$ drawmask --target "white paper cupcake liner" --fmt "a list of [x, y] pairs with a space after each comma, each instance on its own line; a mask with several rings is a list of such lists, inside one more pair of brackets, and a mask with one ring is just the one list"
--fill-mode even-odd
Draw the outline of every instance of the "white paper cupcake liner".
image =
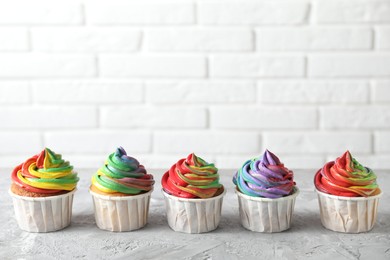
[[249, 196], [242, 193], [236, 189], [236, 193], [238, 196], [240, 219], [242, 226], [249, 230], [257, 232], [264, 232], [271, 233], [284, 231], [290, 228], [296, 198], [299, 193], [299, 189], [295, 187], [295, 190], [293, 194], [286, 197], [273, 199]]
[[330, 195], [316, 190], [318, 197], [322, 225], [327, 229], [339, 232], [350, 233], [358, 233], [370, 231], [375, 224], [377, 216], [377, 211], [379, 199], [381, 197], [382, 193], [375, 196], [367, 197], [347, 197]]
[[92, 196], [95, 210], [95, 218], [97, 226], [101, 229], [110, 231], [119, 232], [130, 231], [139, 229], [143, 227], [147, 224], [149, 209], [150, 198], [153, 190], [139, 195], [129, 196], [109, 196], [101, 195], [89, 190]]
[[62, 195], [45, 197], [27, 197], [16, 195], [10, 189], [8, 193], [12, 196], [15, 213], [18, 224], [21, 229], [30, 232], [49, 232], [62, 229], [70, 225], [72, 210], [73, 199], [76, 188], [74, 190]]
[[220, 221], [223, 198], [226, 192], [225, 188], [223, 193], [215, 197], [204, 199], [188, 199], [176, 197], [168, 194], [163, 190], [162, 191], [165, 199], [167, 219], [170, 228], [177, 232], [192, 233], [202, 233], [214, 230], [218, 227]]

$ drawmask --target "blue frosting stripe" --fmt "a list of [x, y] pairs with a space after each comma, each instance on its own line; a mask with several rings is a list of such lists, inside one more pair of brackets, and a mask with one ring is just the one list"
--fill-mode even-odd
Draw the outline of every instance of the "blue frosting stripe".
[[239, 191], [249, 196], [271, 198], [277, 198], [289, 195], [293, 190], [295, 184], [293, 180], [293, 172], [284, 167], [277, 156], [267, 150], [266, 150], [262, 156], [246, 161], [233, 177], [233, 182], [237, 187]]

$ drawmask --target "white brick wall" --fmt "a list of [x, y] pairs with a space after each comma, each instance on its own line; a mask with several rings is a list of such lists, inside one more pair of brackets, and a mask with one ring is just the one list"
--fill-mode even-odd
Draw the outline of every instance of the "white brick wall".
[[317, 112], [315, 108], [299, 107], [286, 107], [280, 106], [276, 107], [248, 106], [239, 107], [233, 106], [227, 107], [219, 107], [211, 108], [210, 118], [211, 128], [240, 129], [257, 129], [261, 130], [266, 129], [313, 129], [317, 127]]
[[266, 147], [279, 155], [288, 168], [319, 168], [322, 164], [349, 149], [363, 163], [375, 169], [390, 169], [390, 0], [90, 0], [33, 0], [0, 1], [0, 167], [11, 167], [47, 146], [61, 153], [77, 167], [99, 167], [118, 144], [123, 146], [149, 168], [167, 168], [178, 159], [193, 151], [221, 168], [239, 168], [245, 160], [260, 155]]
[[126, 55], [122, 54], [112, 55], [104, 55], [104, 54], [99, 57], [99, 65], [101, 76], [113, 78], [130, 77], [150, 78], [157, 77], [205, 77], [206, 73], [206, 60], [204, 57], [191, 55], [169, 55], [165, 54], [161, 55]]
[[230, 78], [235, 77], [246, 78], [269, 77], [300, 77], [304, 76], [305, 67], [304, 56], [288, 55], [263, 55], [247, 54], [243, 55], [235, 54], [236, 55], [230, 54], [228, 55], [215, 55], [210, 58], [210, 77], [226, 77]]
[[88, 2], [85, 9], [86, 17], [86, 21], [88, 24], [109, 25], [180, 25], [193, 24], [195, 20], [195, 4], [191, 1], [182, 1], [178, 0], [174, 1], [168, 1], [164, 3], [158, 0], [152, 1], [144, 1], [140, 0], [136, 1], [117, 0], [119, 1], [104, 0], [102, 1], [94, 1]]
[[141, 33], [139, 30], [118, 28], [98, 28], [93, 28], [37, 28], [31, 29], [32, 39], [32, 48], [35, 50], [45, 52], [109, 52], [124, 52], [135, 51], [139, 48], [141, 37]]
[[247, 29], [225, 29], [221, 28], [199, 29], [187, 29], [174, 28], [170, 29], [153, 29], [146, 32], [146, 50], [159, 52], [162, 51], [169, 51], [173, 52], [178, 51], [216, 51], [214, 52], [223, 51], [249, 51], [253, 50], [253, 36], [251, 30]]
[[35, 25], [79, 25], [83, 23], [82, 5], [76, 1], [69, 1], [64, 2], [60, 1], [40, 0], [33, 1], [24, 0], [6, 1], [2, 0], [0, 3], [0, 24], [5, 25], [22, 25], [26, 26]]
[[61, 54], [27, 53], [14, 53], [10, 54], [8, 53], [4, 54], [0, 53], [0, 78], [38, 78], [53, 77], [92, 77], [96, 75], [96, 66], [94, 57], [89, 55], [81, 54]]
[[369, 50], [372, 46], [372, 31], [368, 28], [345, 28], [321, 27], [313, 28], [291, 27], [284, 28], [268, 28], [256, 30], [257, 40], [257, 49], [260, 51], [304, 51], [327, 50]]
[[198, 16], [200, 24], [209, 25], [270, 25], [293, 24], [302, 24], [307, 21], [309, 13], [309, 4], [305, 1], [258, 1], [254, 0], [246, 1], [241, 1], [237, 0], [233, 1], [228, 0], [226, 1], [200, 1], [198, 8]]
[[18, 27], [12, 28], [6, 27], [4, 28], [0, 28], [0, 51], [7, 51], [11, 52], [16, 51], [27, 51], [29, 47], [28, 44], [28, 32], [26, 29], [22, 28], [16, 28]]
[[313, 2], [314, 6], [313, 16], [317, 23], [351, 23], [390, 22], [390, 2], [386, 0], [328, 0], [324, 1], [322, 0], [318, 0]]

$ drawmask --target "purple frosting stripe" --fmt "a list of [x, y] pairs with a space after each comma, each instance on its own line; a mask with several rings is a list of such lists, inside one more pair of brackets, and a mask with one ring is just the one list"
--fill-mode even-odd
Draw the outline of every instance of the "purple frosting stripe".
[[293, 180], [293, 173], [285, 167], [275, 155], [267, 150], [261, 157], [249, 160], [241, 167], [233, 177], [233, 181], [241, 192], [247, 195], [251, 196], [271, 198], [279, 198], [291, 194], [295, 184]]

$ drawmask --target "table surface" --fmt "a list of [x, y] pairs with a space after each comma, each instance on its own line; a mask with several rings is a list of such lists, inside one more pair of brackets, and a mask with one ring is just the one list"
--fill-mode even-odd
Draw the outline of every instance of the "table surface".
[[[4, 206], [0, 216], [0, 259], [164, 259], [237, 259], [241, 258], [252, 259], [303, 259], [307, 258], [322, 259], [390, 259], [390, 172], [378, 171], [378, 182], [384, 193], [379, 203], [377, 223], [371, 232], [358, 234], [347, 234], [330, 231], [321, 226], [318, 204], [312, 181], [315, 171], [301, 170], [294, 171], [297, 185], [301, 191], [296, 202], [291, 228], [281, 233], [268, 234], [248, 231], [239, 224], [238, 203], [231, 180], [234, 170], [221, 170], [221, 181], [228, 190], [223, 203], [221, 222], [218, 229], [209, 233], [197, 234], [188, 234], [175, 232], [170, 229], [166, 221], [164, 201], [161, 192], [160, 180], [164, 170], [151, 170], [157, 180], [151, 201], [148, 224], [142, 229], [130, 232], [116, 233], [98, 229], [94, 220], [92, 199], [88, 191], [90, 177], [94, 170], [79, 170], [80, 180], [73, 204], [73, 214], [71, 226], [63, 230], [50, 233], [28, 233], [19, 229], [15, 220], [12, 200], [7, 192], [10, 181], [6, 178], [0, 178], [0, 203]], [[10, 170], [1, 170], [2, 175], [8, 175]]]

